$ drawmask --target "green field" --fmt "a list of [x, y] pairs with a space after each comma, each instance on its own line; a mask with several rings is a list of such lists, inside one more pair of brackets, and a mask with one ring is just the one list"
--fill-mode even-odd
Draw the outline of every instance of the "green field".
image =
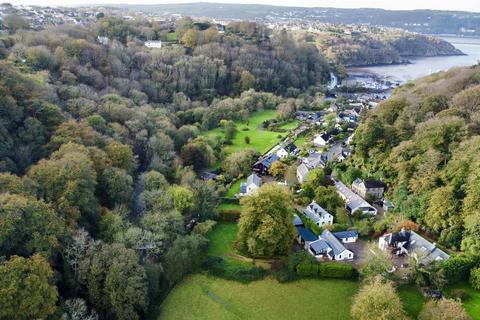
[[358, 291], [358, 283], [344, 280], [332, 280], [304, 279], [282, 285], [272, 278], [245, 284], [202, 275], [194, 275], [187, 278], [174, 288], [160, 307], [160, 314], [158, 319], [178, 320], [201, 319], [270, 319], [274, 320], [289, 319], [318, 319], [341, 320], [350, 319], [350, 309], [352, 296]]
[[175, 32], [169, 32], [168, 34], [167, 32], [167, 36], [166, 40], [169, 41], [173, 42], [177, 41], [177, 37]]
[[223, 256], [228, 253], [232, 252], [234, 244], [238, 230], [238, 224], [234, 222], [228, 223], [220, 223], [216, 225], [214, 229], [210, 232], [208, 236], [209, 242], [208, 252], [207, 252], [209, 256]]
[[415, 285], [403, 285], [396, 289], [404, 305], [405, 310], [411, 318], [416, 319], [422, 308], [424, 303], [425, 303], [425, 299], [419, 290]]
[[284, 124], [279, 127], [281, 129], [288, 130], [292, 130], [296, 128], [300, 123], [300, 121], [298, 120], [293, 120]]
[[[261, 123], [267, 120], [274, 119], [278, 112], [274, 110], [265, 110], [254, 112], [249, 119], [248, 123], [244, 122], [236, 121], [237, 128], [237, 132], [232, 140], [232, 144], [224, 146], [224, 151], [228, 154], [247, 148], [252, 148], [263, 154], [266, 152], [282, 139], [277, 136], [285, 137], [287, 133], [281, 133], [265, 130], [260, 128]], [[223, 137], [224, 135], [220, 127], [212, 130], [202, 133], [207, 136], [218, 136]], [[244, 141], [247, 136], [251, 139], [249, 145]], [[289, 123], [284, 125], [287, 126], [291, 124]], [[249, 129], [246, 131], [243, 129]]]
[[462, 282], [451, 286], [447, 289], [447, 295], [450, 290], [457, 289], [462, 289], [468, 294], [469, 298], [464, 302], [464, 306], [468, 314], [474, 319], [480, 319], [480, 292], [479, 292], [474, 289], [466, 282]]

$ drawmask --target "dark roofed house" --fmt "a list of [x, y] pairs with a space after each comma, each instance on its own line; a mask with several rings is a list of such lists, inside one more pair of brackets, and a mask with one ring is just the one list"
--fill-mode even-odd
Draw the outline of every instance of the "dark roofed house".
[[260, 158], [257, 162], [253, 164], [252, 169], [255, 173], [262, 175], [264, 175], [268, 174], [269, 169], [274, 162], [279, 160], [280, 158], [275, 153], [271, 153], [263, 158]]
[[388, 233], [379, 238], [379, 248], [383, 250], [391, 248], [395, 254], [400, 255], [405, 254], [413, 257], [423, 264], [426, 265], [434, 261], [439, 261], [448, 259], [449, 255], [436, 246], [436, 244], [429, 241], [413, 231], [408, 231], [403, 228], [400, 232]]
[[326, 229], [322, 233], [318, 240], [309, 243], [308, 247], [308, 251], [313, 255], [318, 258], [326, 256], [330, 259], [339, 261], [353, 259], [354, 253], [346, 248], [340, 240], [336, 236]]
[[293, 155], [297, 154], [299, 150], [297, 146], [292, 142], [292, 143], [287, 144], [284, 148], [289, 154], [293, 154]]
[[305, 249], [308, 249], [308, 245], [312, 242], [318, 240], [318, 236], [317, 236], [309, 229], [302, 227], [296, 227], [298, 235], [297, 240], [300, 244], [304, 245]]
[[364, 180], [357, 178], [352, 184], [352, 190], [356, 193], [361, 196], [365, 199], [369, 196], [373, 197], [375, 199], [382, 199], [385, 191], [386, 186], [382, 181], [378, 180]]

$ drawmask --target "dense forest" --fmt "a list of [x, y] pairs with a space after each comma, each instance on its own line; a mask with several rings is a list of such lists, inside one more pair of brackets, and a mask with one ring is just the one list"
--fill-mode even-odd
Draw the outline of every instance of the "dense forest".
[[461, 68], [439, 73], [408, 83], [395, 91], [392, 97], [367, 115], [365, 123], [358, 128], [354, 138], [355, 150], [355, 163], [369, 174], [384, 179], [390, 186], [390, 195], [393, 199], [399, 212], [423, 226], [437, 239], [441, 245], [473, 255], [477, 255], [480, 244], [479, 224], [480, 218], [479, 204], [480, 192], [478, 151], [480, 147], [480, 66]]
[[376, 28], [370, 28], [364, 27], [366, 31], [354, 31], [345, 35], [343, 28], [337, 27], [331, 27], [329, 31], [318, 34], [315, 39], [320, 49], [329, 60], [335, 63], [347, 66], [359, 66], [381, 64], [389, 64], [402, 63], [408, 61], [408, 57], [416, 56], [419, 57], [425, 57], [463, 54], [459, 50], [445, 40], [428, 36], [401, 31], [387, 30]]
[[[143, 20], [128, 21], [111, 17], [100, 17], [97, 22], [86, 27], [66, 26], [37, 31], [24, 30], [25, 23], [11, 24], [10, 34], [0, 37], [0, 217], [0, 319], [60, 318], [65, 319], [143, 319], [151, 306], [187, 273], [199, 267], [208, 241], [202, 236], [215, 217], [218, 199], [224, 191], [222, 185], [201, 180], [198, 174], [221, 158], [221, 139], [211, 139], [199, 135], [202, 130], [218, 127], [222, 121], [246, 118], [254, 110], [284, 108], [286, 99], [318, 91], [328, 78], [330, 67], [315, 46], [294, 40], [288, 33], [267, 34], [255, 23], [233, 23], [223, 35], [207, 23], [198, 24], [187, 18], [177, 21], [175, 33], [180, 43], [150, 50], [144, 46], [144, 40], [159, 39], [173, 31]], [[193, 218], [199, 223], [193, 231], [187, 226]], [[97, 36], [108, 37], [101, 45], [97, 40]]]

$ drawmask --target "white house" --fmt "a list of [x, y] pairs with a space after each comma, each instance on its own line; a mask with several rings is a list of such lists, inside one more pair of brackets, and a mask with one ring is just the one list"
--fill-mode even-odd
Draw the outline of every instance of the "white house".
[[297, 168], [297, 174], [296, 172], [297, 179], [300, 184], [302, 184], [307, 180], [310, 169], [308, 168], [306, 164], [302, 163]]
[[297, 179], [300, 184], [302, 184], [307, 180], [308, 176], [310, 170], [317, 168], [321, 168], [325, 167], [325, 163], [321, 154], [319, 153], [313, 152], [315, 153], [311, 153], [308, 157], [302, 159], [302, 164], [300, 164], [297, 168]]
[[323, 134], [318, 135], [314, 138], [313, 142], [315, 146], [321, 147], [325, 146], [331, 141], [332, 137], [330, 134], [326, 133], [321, 133]]
[[434, 261], [440, 261], [448, 259], [449, 255], [437, 247], [435, 243], [432, 243], [413, 231], [403, 229], [399, 232], [391, 233], [387, 233], [380, 237], [378, 245], [380, 249], [384, 250], [391, 249], [397, 255], [405, 254], [412, 257], [426, 265]]
[[317, 226], [322, 227], [333, 224], [333, 216], [320, 206], [314, 201], [312, 201], [303, 211], [304, 214], [317, 225]]
[[336, 181], [335, 186], [340, 197], [344, 200], [346, 204], [346, 208], [350, 213], [354, 213], [355, 211], [360, 210], [362, 214], [369, 215], [377, 215], [377, 210], [357, 194], [347, 187], [340, 181]]
[[358, 232], [353, 230], [348, 230], [346, 231], [334, 232], [335, 237], [339, 239], [342, 243], [355, 243], [358, 239]]
[[298, 155], [298, 152], [299, 150], [294, 143], [290, 143], [284, 146], [278, 146], [278, 148], [275, 153], [279, 158], [284, 159], [290, 156], [294, 156]]
[[345, 260], [350, 260], [354, 258], [354, 253], [346, 248], [340, 240], [333, 234], [329, 230], [325, 229], [315, 242], [314, 240], [308, 244], [308, 252], [317, 258], [321, 258], [326, 257], [332, 260], [342, 261]]
[[105, 36], [101, 36], [99, 35], [97, 36], [97, 40], [100, 44], [104, 45], [108, 45], [109, 41], [109, 38]]
[[240, 196], [250, 195], [251, 194], [255, 192], [261, 185], [261, 178], [255, 174], [251, 174], [247, 179], [246, 182], [242, 182], [240, 185]]
[[160, 40], [150, 40], [145, 42], [145, 46], [149, 48], [162, 48], [162, 41]]
[[286, 148], [280, 147], [276, 152], [276, 154], [279, 158], [284, 159], [288, 157], [289, 155], [289, 153], [284, 149]]

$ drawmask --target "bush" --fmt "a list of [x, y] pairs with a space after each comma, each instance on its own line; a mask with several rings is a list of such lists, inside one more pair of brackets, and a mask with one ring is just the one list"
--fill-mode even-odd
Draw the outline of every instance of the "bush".
[[319, 264], [319, 276], [329, 278], [341, 278], [345, 279], [349, 278], [353, 278], [355, 274], [355, 270], [352, 265], [348, 264], [333, 262], [327, 262]]
[[464, 290], [462, 289], [455, 289], [451, 291], [449, 296], [451, 297], [449, 298], [457, 299], [463, 302], [467, 300], [469, 298], [469, 294]]
[[217, 223], [216, 221], [211, 220], [207, 220], [203, 222], [196, 225], [194, 228], [193, 232], [196, 234], [204, 235], [204, 236], [210, 232]]
[[471, 269], [470, 276], [470, 283], [473, 288], [477, 290], [480, 290], [480, 268], [473, 268], [475, 269]]
[[352, 265], [334, 262], [325, 262], [323, 263], [301, 263], [297, 265], [296, 270], [297, 275], [301, 277], [314, 277], [331, 278], [335, 278], [350, 279], [355, 277], [357, 273], [356, 272]]
[[296, 280], [300, 277], [298, 275], [296, 272], [286, 269], [274, 273], [276, 280], [280, 283], [284, 283]]
[[244, 266], [228, 264], [223, 258], [219, 257], [209, 257], [203, 262], [203, 267], [210, 275], [223, 278], [229, 280], [237, 281], [243, 283], [247, 283], [258, 280], [263, 279], [268, 273], [268, 271], [262, 268], [254, 266]]
[[464, 280], [467, 280], [471, 269], [474, 268], [477, 263], [476, 258], [460, 255], [456, 255], [458, 256], [453, 256], [446, 260], [442, 262], [442, 266], [446, 278], [449, 283], [453, 283]]
[[316, 263], [303, 263], [298, 265], [297, 264], [296, 270], [298, 275], [302, 277], [317, 277], [318, 275], [318, 264]]
[[226, 222], [237, 222], [240, 217], [241, 212], [237, 210], [223, 210], [219, 212], [219, 221]]

